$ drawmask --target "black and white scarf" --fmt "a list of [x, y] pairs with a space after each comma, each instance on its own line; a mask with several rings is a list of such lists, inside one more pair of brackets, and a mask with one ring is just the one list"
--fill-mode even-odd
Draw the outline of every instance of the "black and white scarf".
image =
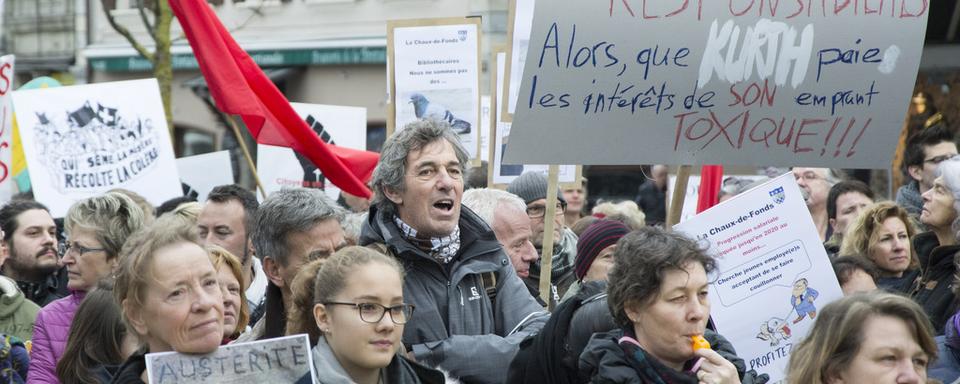
[[451, 234], [443, 237], [435, 237], [423, 238], [419, 237], [416, 230], [401, 220], [398, 216], [394, 216], [394, 221], [404, 238], [418, 248], [426, 252], [441, 264], [447, 264], [456, 256], [460, 248], [460, 233], [459, 226], [456, 226]]

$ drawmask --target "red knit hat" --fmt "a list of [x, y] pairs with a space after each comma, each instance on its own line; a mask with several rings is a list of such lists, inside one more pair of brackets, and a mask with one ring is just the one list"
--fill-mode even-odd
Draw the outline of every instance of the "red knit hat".
[[578, 240], [574, 270], [577, 280], [582, 280], [585, 275], [596, 258], [602, 250], [614, 244], [625, 235], [630, 232], [629, 228], [621, 222], [613, 220], [599, 220], [592, 224], [583, 231]]

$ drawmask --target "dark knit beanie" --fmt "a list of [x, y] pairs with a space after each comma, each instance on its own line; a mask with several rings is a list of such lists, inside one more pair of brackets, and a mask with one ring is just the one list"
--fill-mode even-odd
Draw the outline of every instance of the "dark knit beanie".
[[[524, 173], [512, 181], [507, 187], [507, 191], [520, 197], [527, 204], [537, 200], [546, 198], [548, 183], [547, 177], [543, 173], [532, 171]], [[562, 192], [558, 189], [558, 198], [561, 203], [566, 203], [562, 196]]]
[[583, 279], [592, 264], [601, 251], [610, 246], [616, 244], [618, 240], [630, 232], [629, 228], [621, 222], [612, 220], [599, 220], [589, 226], [580, 236], [577, 245], [577, 252], [575, 262], [574, 271], [578, 281]]

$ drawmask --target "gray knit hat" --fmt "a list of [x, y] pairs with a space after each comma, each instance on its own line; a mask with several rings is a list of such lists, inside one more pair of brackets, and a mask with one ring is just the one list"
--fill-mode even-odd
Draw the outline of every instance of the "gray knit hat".
[[[533, 171], [529, 171], [524, 173], [512, 181], [507, 187], [507, 191], [516, 195], [523, 199], [527, 205], [534, 201], [546, 198], [548, 183], [547, 177], [542, 173]], [[565, 205], [566, 203], [559, 188], [558, 189], [558, 200]]]

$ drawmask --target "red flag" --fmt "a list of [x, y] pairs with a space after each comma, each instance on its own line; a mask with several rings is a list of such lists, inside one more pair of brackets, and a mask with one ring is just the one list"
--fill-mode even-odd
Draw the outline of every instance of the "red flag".
[[719, 203], [719, 193], [723, 175], [723, 169], [722, 165], [706, 165], [701, 167], [701, 174], [697, 208], [697, 213], [703, 212]]
[[190, 44], [217, 107], [225, 113], [240, 115], [246, 125], [258, 143], [292, 148], [311, 160], [332, 183], [344, 191], [356, 196], [369, 197], [371, 193], [363, 181], [369, 179], [379, 158], [377, 153], [340, 147], [323, 142], [318, 136], [294, 110], [289, 102], [246, 52], [240, 47], [221, 23], [210, 6], [203, 0], [170, 0], [171, 9], [179, 21]]

